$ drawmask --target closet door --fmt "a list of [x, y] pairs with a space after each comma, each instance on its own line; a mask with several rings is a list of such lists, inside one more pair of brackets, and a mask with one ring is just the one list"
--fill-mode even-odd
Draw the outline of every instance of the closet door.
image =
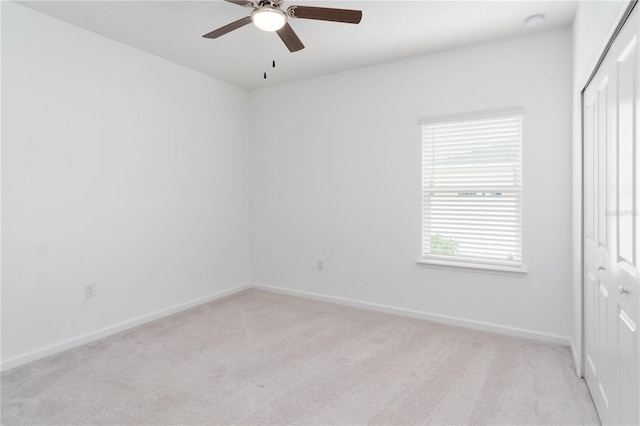
[[640, 424], [639, 408], [640, 404], [640, 355], [638, 334], [640, 293], [639, 289], [640, 275], [638, 245], [640, 233], [638, 226], [638, 197], [640, 181], [637, 171], [638, 157], [640, 69], [638, 39], [640, 29], [639, 12], [636, 8], [617, 37], [596, 75], [584, 92], [583, 114], [584, 166], [584, 228], [583, 233], [584, 265], [583, 269], [585, 377], [603, 424]]
[[639, 289], [640, 275], [638, 245], [638, 195], [640, 184], [637, 169], [639, 155], [638, 144], [640, 110], [639, 103], [640, 75], [638, 37], [640, 30], [639, 12], [636, 8], [617, 37], [596, 75], [584, 92], [583, 127], [584, 143], [584, 230], [583, 234], [584, 264], [584, 329], [585, 377], [603, 424], [640, 424], [639, 406], [640, 402], [640, 355], [638, 334], [640, 294]]

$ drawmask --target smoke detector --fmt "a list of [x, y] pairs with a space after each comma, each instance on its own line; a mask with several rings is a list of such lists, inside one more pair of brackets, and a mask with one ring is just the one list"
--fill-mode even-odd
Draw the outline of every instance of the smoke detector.
[[535, 14], [528, 17], [524, 20], [524, 25], [527, 27], [537, 27], [541, 25], [544, 21], [545, 19], [545, 15], [543, 14]]

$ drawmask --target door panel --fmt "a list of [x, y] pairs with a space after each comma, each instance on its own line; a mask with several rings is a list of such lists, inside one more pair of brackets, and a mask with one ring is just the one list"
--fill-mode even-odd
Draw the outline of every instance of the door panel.
[[598, 235], [598, 245], [607, 248], [608, 220], [608, 198], [607, 194], [608, 188], [608, 166], [607, 162], [608, 158], [608, 142], [607, 133], [609, 129], [608, 124], [608, 99], [607, 95], [608, 83], [608, 78], [605, 77], [598, 90], [597, 99], [597, 110], [598, 118], [597, 122], [598, 148], [597, 154], [598, 174], [598, 196], [597, 203], [598, 207], [597, 211]]
[[[597, 358], [596, 353], [597, 347], [596, 320], [595, 315], [585, 316], [585, 357], [587, 361], [587, 369], [585, 373], [588, 377], [593, 378], [597, 377], [597, 371], [596, 367], [597, 363]], [[596, 278], [589, 270], [586, 275], [586, 279], [584, 292], [585, 310], [594, 313], [596, 312], [596, 304], [598, 287], [596, 283]]]
[[636, 38], [634, 37], [617, 61], [617, 80], [618, 88], [617, 92], [618, 122], [618, 174], [617, 178], [618, 192], [618, 210], [619, 214], [617, 231], [618, 237], [618, 261], [623, 261], [635, 266], [635, 217], [633, 213], [635, 205], [635, 164], [634, 147], [635, 143], [634, 130], [634, 124], [636, 120], [635, 109], [635, 86], [637, 78], [636, 53]]
[[604, 410], [609, 411], [609, 392], [610, 382], [609, 378], [610, 362], [609, 349], [610, 345], [609, 338], [608, 319], [609, 315], [609, 293], [604, 284], [598, 281], [598, 304], [596, 313], [597, 347], [596, 351], [597, 355], [598, 369], [599, 374], [597, 375], [598, 388], [604, 403]]
[[637, 367], [638, 358], [637, 345], [637, 325], [632, 319], [624, 310], [620, 309], [618, 315], [619, 320], [618, 322], [617, 351], [619, 354], [619, 377], [621, 392], [619, 396], [620, 414], [620, 424], [632, 424], [632, 421], [624, 421], [624, 419], [637, 419], [638, 411], [637, 403], [634, 399], [634, 392], [624, 391], [626, 389], [633, 389], [637, 385], [634, 374], [636, 379], [638, 374]]
[[595, 157], [594, 148], [594, 137], [595, 133], [594, 124], [594, 111], [595, 102], [593, 101], [585, 104], [585, 112], [584, 149], [585, 153], [584, 158], [585, 178], [584, 197], [585, 209], [584, 213], [585, 221], [585, 237], [587, 241], [593, 241], [595, 233], [594, 228], [595, 221], [594, 216], [595, 209], [594, 196], [595, 187], [594, 180], [596, 176], [594, 164]]

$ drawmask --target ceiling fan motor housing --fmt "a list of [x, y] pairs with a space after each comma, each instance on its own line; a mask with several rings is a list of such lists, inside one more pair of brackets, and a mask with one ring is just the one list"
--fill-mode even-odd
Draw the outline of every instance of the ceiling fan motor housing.
[[280, 8], [283, 2], [283, 0], [259, 0], [257, 3], [257, 7], [270, 6], [276, 8]]

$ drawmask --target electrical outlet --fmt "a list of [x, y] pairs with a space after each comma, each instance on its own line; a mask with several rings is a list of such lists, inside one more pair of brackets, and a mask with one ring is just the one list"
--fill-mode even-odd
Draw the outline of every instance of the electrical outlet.
[[324, 261], [322, 260], [317, 260], [317, 270], [322, 271], [324, 270]]
[[89, 284], [85, 285], [85, 298], [88, 298], [95, 297], [96, 293], [96, 285], [94, 284]]

